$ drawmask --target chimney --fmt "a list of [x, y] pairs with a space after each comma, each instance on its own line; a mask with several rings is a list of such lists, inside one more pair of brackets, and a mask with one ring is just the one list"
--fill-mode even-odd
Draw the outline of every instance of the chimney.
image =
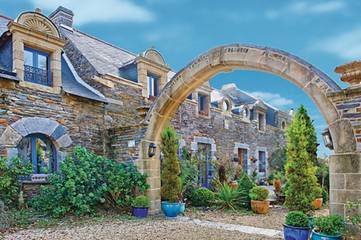
[[352, 85], [359, 85], [361, 82], [361, 61], [356, 61], [349, 63], [336, 67], [335, 72], [341, 75], [341, 80]]
[[69, 27], [72, 28], [73, 22], [73, 17], [74, 15], [72, 11], [64, 7], [60, 6], [57, 9], [49, 15], [49, 18], [58, 26], [62, 25], [61, 24]]

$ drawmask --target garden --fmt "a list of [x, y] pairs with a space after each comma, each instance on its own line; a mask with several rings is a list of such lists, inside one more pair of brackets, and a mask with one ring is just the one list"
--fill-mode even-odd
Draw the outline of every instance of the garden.
[[[75, 147], [61, 164], [60, 171], [49, 176], [49, 183], [41, 187], [38, 193], [30, 198], [25, 197], [22, 188], [21, 177], [31, 174], [31, 165], [24, 165], [21, 159], [15, 158], [9, 161], [3, 158], [0, 162], [0, 232], [5, 239], [25, 239], [48, 235], [48, 239], [70, 239], [77, 234], [94, 232], [92, 236], [104, 239], [114, 234], [130, 239], [151, 239], [162, 236], [172, 236], [176, 233], [179, 238], [204, 239], [264, 239], [282, 236], [286, 239], [329, 239], [341, 239], [346, 235], [350, 240], [361, 227], [361, 215], [356, 211], [360, 206], [360, 202], [349, 202], [346, 220], [337, 215], [329, 215], [327, 210], [328, 194], [328, 170], [327, 161], [317, 158], [317, 143], [315, 130], [305, 108], [300, 107], [287, 131], [287, 148], [276, 151], [269, 159], [269, 164], [272, 171], [266, 180], [259, 178], [256, 173], [249, 175], [240, 168], [235, 168], [225, 162], [213, 162], [215, 173], [209, 189], [199, 185], [199, 159], [186, 148], [182, 149], [182, 155], [178, 156], [178, 141], [176, 131], [170, 127], [165, 128], [161, 135], [162, 168], [161, 177], [161, 208], [164, 215], [149, 216], [148, 212], [151, 202], [146, 193], [148, 189], [147, 176], [139, 171], [133, 164], [117, 162], [97, 155], [80, 146]], [[264, 231], [264, 236], [258, 235]]]

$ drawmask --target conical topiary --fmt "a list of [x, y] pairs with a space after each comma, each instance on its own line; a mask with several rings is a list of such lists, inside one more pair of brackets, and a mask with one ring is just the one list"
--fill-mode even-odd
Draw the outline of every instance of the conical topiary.
[[287, 180], [286, 199], [285, 205], [291, 210], [296, 210], [306, 212], [312, 210], [312, 203], [315, 198], [319, 197], [320, 189], [316, 175], [316, 169], [314, 159], [315, 152], [310, 148], [314, 149], [313, 145], [317, 144], [314, 138], [309, 138], [314, 128], [310, 126], [310, 119], [305, 108], [302, 105], [298, 110], [291, 124], [287, 130], [287, 152], [286, 175]]
[[162, 200], [172, 202], [178, 202], [181, 192], [181, 183], [179, 175], [180, 175], [180, 166], [178, 158], [177, 153], [178, 146], [176, 133], [174, 129], [170, 127], [166, 127], [161, 134], [161, 150], [163, 154], [163, 161], [161, 177], [161, 181], [162, 185], [161, 188], [161, 192]]

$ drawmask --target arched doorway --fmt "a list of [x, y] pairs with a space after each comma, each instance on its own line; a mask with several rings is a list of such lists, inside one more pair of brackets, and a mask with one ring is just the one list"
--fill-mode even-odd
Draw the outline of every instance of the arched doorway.
[[345, 164], [356, 164], [360, 169], [357, 173], [361, 177], [360, 157], [352, 125], [348, 119], [343, 119], [330, 99], [329, 94], [342, 90], [332, 79], [310, 64], [299, 58], [281, 50], [247, 45], [233, 44], [215, 48], [198, 57], [175, 75], [165, 86], [147, 114], [145, 121], [147, 128], [141, 147], [140, 167], [148, 174], [151, 187], [149, 194], [153, 201], [152, 207], [153, 211], [158, 211], [160, 204], [160, 175], [159, 146], [156, 155], [148, 158], [147, 152], [150, 144], [159, 144], [160, 134], [164, 127], [171, 119], [180, 105], [193, 91], [218, 73], [241, 69], [262, 71], [272, 73], [290, 81], [304, 91], [313, 101], [319, 109], [328, 124], [333, 142], [335, 154], [330, 158], [331, 182], [330, 208], [333, 213], [344, 214], [346, 200], [357, 198], [359, 193], [361, 199], [361, 186], [357, 186], [360, 190], [348, 189], [346, 185], [340, 188], [340, 181], [352, 172]]

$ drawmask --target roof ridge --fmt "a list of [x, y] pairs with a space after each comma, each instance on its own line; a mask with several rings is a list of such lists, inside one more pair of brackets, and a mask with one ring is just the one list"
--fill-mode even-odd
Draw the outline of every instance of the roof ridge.
[[93, 39], [97, 41], [101, 42], [110, 46], [116, 48], [129, 54], [134, 56], [135, 57], [138, 55], [136, 54], [131, 52], [123, 48], [122, 48], [110, 43], [96, 37], [88, 34], [79, 30], [80, 29], [73, 28], [73, 30], [77, 32]]
[[4, 18], [8, 20], [13, 21], [13, 19], [7, 16], [0, 14], [0, 17]]

